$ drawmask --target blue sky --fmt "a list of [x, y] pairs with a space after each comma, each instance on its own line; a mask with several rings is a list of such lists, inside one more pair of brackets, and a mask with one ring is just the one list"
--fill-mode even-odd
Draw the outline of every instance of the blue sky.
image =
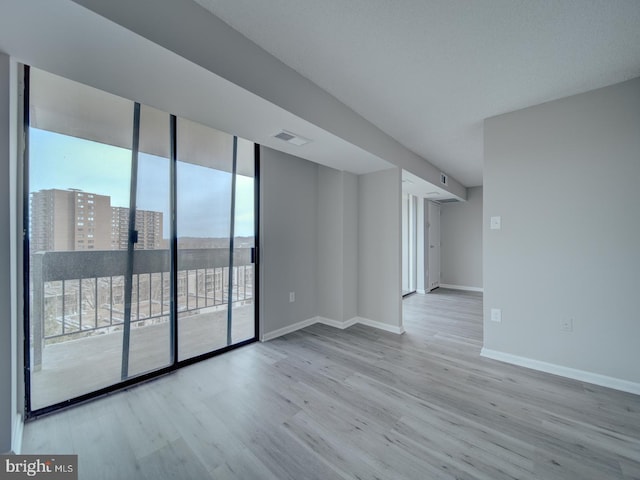
[[[29, 192], [53, 188], [61, 189], [76, 188], [87, 192], [111, 196], [111, 206], [129, 207], [131, 155], [131, 150], [38, 129], [32, 127], [30, 131], [29, 160]], [[231, 174], [188, 163], [178, 162], [177, 171], [178, 209], [178, 237], [224, 237], [229, 235], [230, 215]], [[139, 155], [137, 209], [163, 211], [164, 237], [169, 238], [169, 159], [142, 153]], [[236, 183], [236, 236], [253, 236], [253, 178], [238, 175]]]

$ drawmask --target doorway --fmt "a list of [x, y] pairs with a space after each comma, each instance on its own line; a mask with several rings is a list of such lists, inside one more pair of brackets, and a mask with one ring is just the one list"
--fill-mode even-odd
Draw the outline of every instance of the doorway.
[[417, 288], [417, 222], [418, 198], [413, 195], [404, 193], [402, 199], [402, 295], [406, 296], [416, 292]]
[[428, 274], [427, 291], [430, 291], [440, 286], [441, 270], [441, 241], [440, 224], [441, 206], [434, 202], [428, 200]]

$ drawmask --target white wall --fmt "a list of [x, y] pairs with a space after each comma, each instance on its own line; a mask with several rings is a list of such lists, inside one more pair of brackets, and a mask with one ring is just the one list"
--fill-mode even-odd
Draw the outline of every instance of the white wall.
[[[262, 248], [260, 277], [262, 290], [260, 294], [262, 332], [268, 333], [317, 316], [317, 284], [316, 280], [317, 260], [317, 189], [318, 165], [268, 148], [261, 148], [261, 236]], [[295, 292], [295, 303], [289, 303], [289, 292]]]
[[[595, 380], [640, 392], [640, 294], [640, 113], [640, 82], [640, 78], [630, 81], [485, 120], [484, 208], [484, 346], [488, 353], [497, 352], [514, 361], [523, 358], [545, 363], [536, 365], [543, 369], [551, 365], [560, 366], [560, 371], [578, 377], [586, 372], [595, 375]], [[490, 322], [489, 311], [493, 307], [502, 309], [502, 323]], [[502, 230], [489, 230], [490, 216], [502, 216]], [[573, 319], [573, 332], [561, 331], [560, 324], [567, 319]]]
[[396, 168], [358, 176], [358, 272], [358, 304], [359, 316], [402, 330], [401, 279], [401, 170]]
[[445, 285], [461, 287], [470, 287], [474, 289], [481, 289], [483, 285], [482, 272], [482, 238], [483, 196], [482, 187], [467, 188], [467, 201], [458, 203], [444, 203], [441, 207], [441, 285]]
[[10, 194], [10, 57], [0, 51], [0, 226], [0, 286], [0, 386], [0, 448], [0, 452], [7, 452], [11, 450], [12, 434], [12, 424], [14, 415], [12, 397], [12, 358], [14, 354], [12, 340], [11, 283], [10, 217], [11, 205]]

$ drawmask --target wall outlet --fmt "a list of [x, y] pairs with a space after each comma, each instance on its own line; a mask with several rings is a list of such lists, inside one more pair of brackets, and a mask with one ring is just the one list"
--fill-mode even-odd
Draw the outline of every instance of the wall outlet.
[[567, 318], [569, 319], [565, 319], [561, 320], [560, 329], [565, 332], [572, 332], [573, 330], [573, 318]]
[[501, 228], [501, 217], [499, 216], [494, 216], [490, 217], [490, 229], [495, 230], [500, 230]]
[[291, 303], [295, 302], [295, 292], [289, 292], [289, 302]]
[[496, 308], [492, 308], [491, 311], [491, 321], [499, 323], [501, 323], [501, 309]]

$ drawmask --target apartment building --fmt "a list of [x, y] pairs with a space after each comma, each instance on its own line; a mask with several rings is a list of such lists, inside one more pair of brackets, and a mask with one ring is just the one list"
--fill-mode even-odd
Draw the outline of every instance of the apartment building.
[[[112, 207], [110, 196], [87, 192], [77, 189], [62, 190], [58, 189], [47, 189], [31, 193], [31, 247], [34, 252], [43, 251], [122, 250], [126, 250], [129, 239], [129, 207]], [[138, 234], [138, 240], [135, 249], [160, 249], [163, 243], [163, 214], [160, 212], [137, 209], [135, 223]]]
[[111, 215], [110, 197], [82, 191], [75, 189], [64, 190], [56, 189], [49, 189], [31, 193], [31, 215], [32, 247], [34, 251], [61, 251], [106, 250], [111, 249], [112, 244], [109, 219]]
[[[162, 248], [163, 242], [163, 212], [136, 209], [135, 226], [138, 233], [137, 242], [133, 248], [146, 250]], [[126, 250], [129, 239], [129, 215], [130, 209], [126, 207], [111, 207], [111, 250]]]

